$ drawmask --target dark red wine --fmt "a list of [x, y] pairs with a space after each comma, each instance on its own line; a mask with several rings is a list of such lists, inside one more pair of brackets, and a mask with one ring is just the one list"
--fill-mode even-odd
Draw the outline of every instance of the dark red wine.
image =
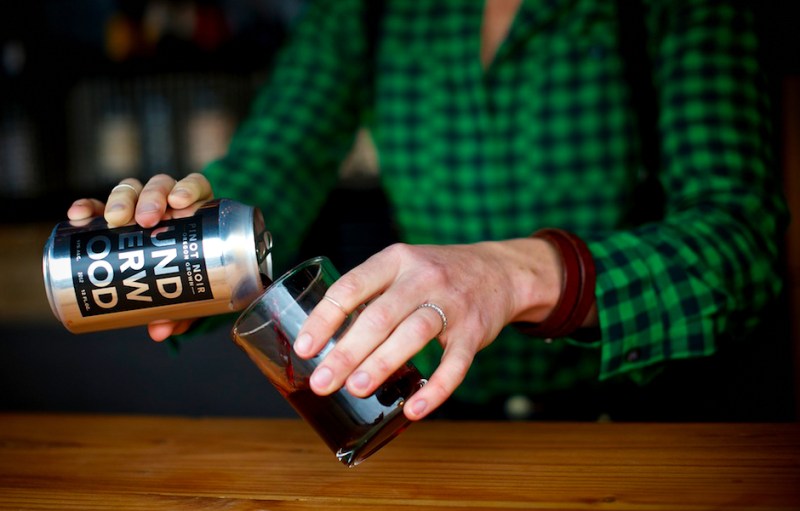
[[[402, 408], [405, 401], [426, 382], [412, 364], [406, 364], [397, 371], [372, 395], [366, 398], [359, 398], [342, 389], [329, 396], [318, 396], [310, 389], [308, 379], [324, 356], [320, 354], [310, 359], [299, 358], [294, 352], [291, 341], [286, 335], [276, 315], [261, 323], [272, 327], [272, 336], [250, 335], [259, 332], [260, 326], [241, 335], [238, 330], [234, 330], [234, 339], [268, 378], [275, 387], [290, 403], [301, 417], [308, 422], [342, 462], [349, 466], [358, 464], [404, 430], [411, 423], [404, 416]], [[332, 338], [337, 339], [352, 321], [351, 317]], [[279, 309], [276, 303], [271, 309]]]
[[318, 396], [309, 387], [300, 388], [289, 393], [286, 398], [300, 415], [312, 426], [341, 461], [349, 466], [354, 466], [377, 450], [408, 427], [410, 423], [403, 414], [402, 403], [421, 386], [424, 381], [418, 371], [412, 366], [408, 365], [401, 368], [371, 396], [366, 398], [357, 398], [343, 388], [330, 396]]

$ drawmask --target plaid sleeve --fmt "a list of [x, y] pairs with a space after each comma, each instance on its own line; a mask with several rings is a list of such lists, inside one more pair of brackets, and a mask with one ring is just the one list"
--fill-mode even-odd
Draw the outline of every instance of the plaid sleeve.
[[676, 1], [651, 2], [649, 17], [655, 80], [659, 105], [659, 133], [663, 156], [660, 178], [667, 196], [665, 220], [589, 240], [598, 271], [596, 292], [601, 330], [601, 379], [624, 373], [643, 380], [662, 361], [713, 354], [720, 339], [739, 336], [757, 322], [760, 311], [780, 292], [779, 248], [785, 212], [771, 155], [767, 107], [757, 59], [758, 44], [750, 14], [734, 2]]
[[363, 5], [359, 0], [314, 0], [295, 27], [289, 41], [279, 54], [271, 74], [255, 100], [249, 115], [238, 129], [224, 158], [211, 164], [205, 171], [216, 195], [235, 199], [261, 208], [276, 246], [274, 265], [277, 273], [282, 272], [293, 258], [303, 238], [336, 181], [338, 166], [352, 142], [359, 120], [359, 96], [362, 90], [365, 48], [361, 12]]

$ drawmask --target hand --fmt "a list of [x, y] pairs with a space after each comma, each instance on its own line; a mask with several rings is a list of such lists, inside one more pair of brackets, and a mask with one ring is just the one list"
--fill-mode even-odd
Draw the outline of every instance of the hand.
[[[111, 190], [106, 204], [99, 200], [86, 198], [75, 201], [68, 210], [67, 215], [70, 220], [79, 220], [103, 215], [108, 224], [112, 228], [129, 224], [133, 221], [146, 228], [152, 227], [167, 218], [178, 218], [192, 215], [201, 204], [213, 198], [213, 192], [207, 179], [201, 174], [193, 173], [178, 181], [164, 173], [153, 177], [143, 186], [139, 180], [134, 178], [126, 178]], [[194, 320], [188, 319], [179, 321], [165, 320], [153, 321], [148, 326], [148, 333], [153, 340], [161, 342], [171, 336], [186, 332]]]
[[207, 179], [201, 174], [193, 173], [178, 181], [166, 174], [160, 174], [153, 177], [143, 186], [139, 180], [134, 178], [126, 178], [111, 190], [107, 202], [104, 203], [96, 199], [80, 199], [74, 202], [66, 214], [70, 220], [78, 220], [103, 215], [111, 228], [128, 224], [133, 220], [143, 227], [154, 227], [159, 221], [172, 216], [188, 216], [201, 204], [214, 197], [211, 186]]
[[[558, 301], [561, 284], [560, 262], [553, 247], [543, 240], [528, 238], [468, 245], [436, 246], [415, 246], [396, 244], [375, 255], [343, 276], [329, 288], [327, 295], [340, 305], [341, 309], [332, 301], [322, 300], [307, 319], [294, 345], [299, 357], [310, 358], [318, 353], [344, 320], [345, 314], [360, 305], [369, 302], [347, 333], [325, 357], [310, 378], [310, 387], [318, 395], [327, 395], [345, 386], [350, 393], [362, 397], [370, 395], [397, 369], [437, 336], [444, 349], [442, 361], [425, 386], [414, 394], [405, 404], [404, 412], [410, 420], [420, 419], [442, 404], [463, 380], [477, 352], [492, 342], [506, 324], [515, 321], [539, 322], [546, 317]], [[443, 325], [442, 319], [433, 308], [417, 308], [425, 302], [435, 303], [446, 313], [448, 329], [440, 335]]]

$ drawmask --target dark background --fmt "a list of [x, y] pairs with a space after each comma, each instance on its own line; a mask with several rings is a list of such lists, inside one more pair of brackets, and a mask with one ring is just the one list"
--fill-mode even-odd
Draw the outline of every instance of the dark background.
[[[291, 409], [235, 345], [224, 328], [184, 343], [178, 353], [148, 340], [144, 327], [73, 336], [56, 322], [46, 305], [38, 260], [44, 237], [20, 248], [15, 242], [19, 232], [39, 232], [61, 220], [70, 202], [79, 196], [102, 196], [111, 183], [100, 174], [88, 180], [72, 145], [70, 102], [76, 86], [90, 82], [113, 86], [176, 73], [199, 85], [224, 81], [224, 105], [233, 116], [240, 118], [253, 91], [268, 72], [272, 56], [283, 41], [288, 25], [305, 3], [300, 0], [237, 0], [161, 2], [168, 6], [188, 6], [204, 15], [191, 34], [165, 30], [155, 42], [142, 42], [142, 20], [146, 6], [160, 2], [132, 2], [123, 0], [33, 0], [25, 2], [4, 2], [0, 10], [0, 43], [3, 47], [3, 65], [0, 77], [0, 135], [0, 190], [0, 249], [5, 273], [16, 278], [0, 289], [6, 309], [0, 317], [0, 410], [22, 410], [252, 416], [293, 416]], [[385, 219], [385, 204], [370, 178], [343, 181], [315, 229], [316, 243], [305, 246], [305, 255], [328, 254], [341, 269], [348, 269], [374, 250], [392, 241]], [[800, 75], [799, 2], [765, 2], [756, 6], [764, 44], [764, 61], [772, 86], [776, 126], [781, 126], [785, 115], [800, 115], [782, 109], [781, 92], [785, 77]], [[759, 366], [761, 377], [775, 376], [763, 401], [784, 408], [791, 399], [791, 348], [786, 326], [788, 312], [780, 310], [767, 334], [773, 367]], [[34, 158], [23, 167], [31, 179], [8, 173], [9, 136], [22, 121]], [[114, 18], [129, 28], [127, 51], [110, 52], [109, 20]], [[20, 282], [27, 282], [36, 310], [14, 310]], [[780, 132], [776, 130], [776, 152], [781, 155]], [[24, 64], [19, 65], [19, 48], [23, 48]], [[13, 276], [19, 266], [26, 274]], [[758, 402], [758, 394], [746, 397]], [[178, 172], [189, 172], [185, 164]]]

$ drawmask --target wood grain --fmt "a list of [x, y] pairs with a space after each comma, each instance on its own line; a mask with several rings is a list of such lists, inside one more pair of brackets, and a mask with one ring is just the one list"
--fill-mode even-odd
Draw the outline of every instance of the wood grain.
[[0, 509], [62, 510], [69, 509], [175, 510], [426, 509], [553, 509], [686, 510], [717, 509], [800, 510], [800, 424], [654, 424], [423, 422], [414, 426], [360, 466], [349, 469], [340, 464], [304, 422], [290, 420], [64, 415], [6, 415], [0, 415]]

